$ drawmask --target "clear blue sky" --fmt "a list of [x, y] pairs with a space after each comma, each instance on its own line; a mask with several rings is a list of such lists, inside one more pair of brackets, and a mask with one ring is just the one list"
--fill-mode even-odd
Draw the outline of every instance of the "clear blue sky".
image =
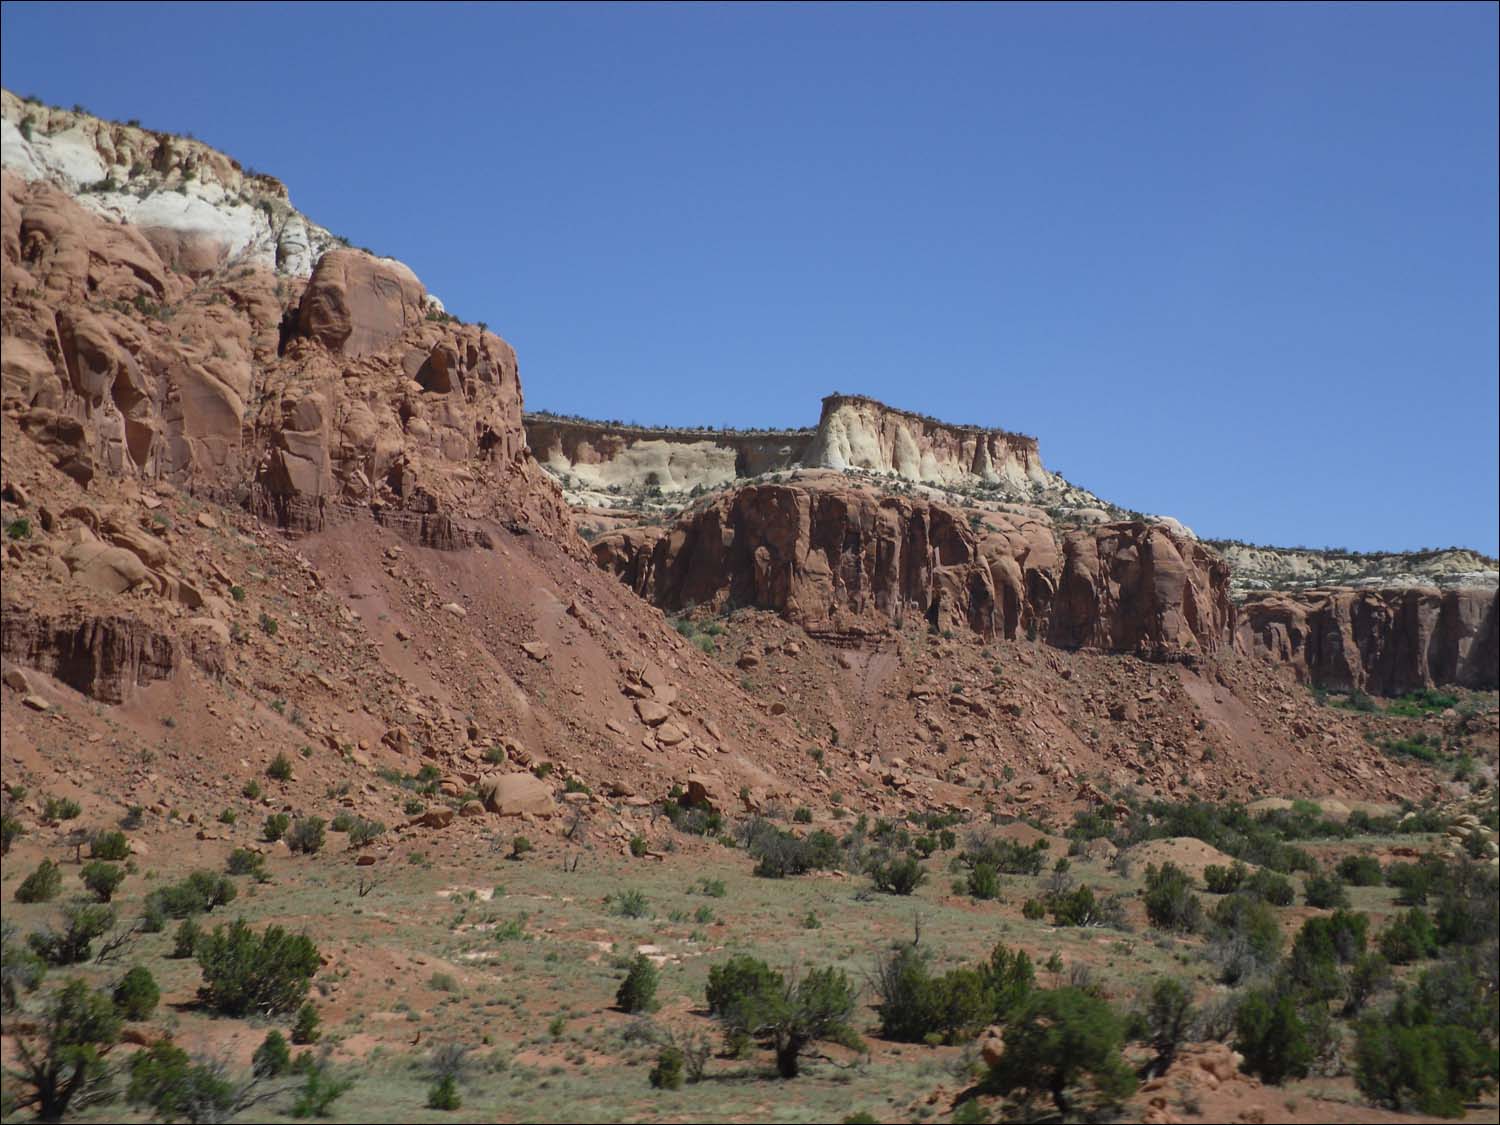
[[934, 415], [1036, 433], [1046, 463], [1122, 504], [1177, 515], [1205, 535], [1362, 548], [1462, 544], [1497, 552], [1497, 522], [1497, 6], [1396, 6], [424, 6], [4, 5], [3, 84], [18, 92], [201, 138], [286, 181], [300, 208], [352, 241], [404, 259], [459, 316], [484, 320], [518, 346], [529, 406], [660, 423], [812, 424], [823, 393], [858, 391]]

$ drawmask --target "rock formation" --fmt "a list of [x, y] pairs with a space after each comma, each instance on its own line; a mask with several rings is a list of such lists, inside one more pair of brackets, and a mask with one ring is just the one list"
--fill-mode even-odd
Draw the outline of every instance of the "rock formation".
[[1240, 651], [1292, 667], [1301, 680], [1330, 689], [1392, 695], [1445, 683], [1492, 691], [1500, 680], [1500, 601], [1494, 591], [1474, 588], [1454, 590], [1412, 588], [1376, 591], [1340, 589], [1254, 595], [1240, 606], [1237, 640]]
[[697, 604], [748, 605], [774, 610], [814, 632], [877, 632], [915, 617], [940, 630], [967, 629], [986, 637], [1032, 635], [1067, 648], [1085, 647], [1168, 659], [1214, 653], [1229, 642], [1233, 619], [1227, 569], [1217, 557], [1187, 537], [1144, 523], [1111, 524], [1057, 534], [1047, 522], [995, 515], [971, 521], [949, 506], [853, 487], [839, 475], [809, 474], [794, 484], [749, 486], [722, 497], [667, 529], [634, 528], [608, 534], [593, 543], [594, 560], [660, 606], [674, 610]]

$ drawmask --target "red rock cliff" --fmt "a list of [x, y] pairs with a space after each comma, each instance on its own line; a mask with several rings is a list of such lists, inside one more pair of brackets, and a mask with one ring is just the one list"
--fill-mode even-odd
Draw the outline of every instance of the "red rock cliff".
[[1213, 653], [1229, 642], [1233, 618], [1226, 565], [1196, 542], [1144, 523], [1110, 524], [1057, 536], [1046, 523], [992, 515], [972, 528], [962, 512], [942, 505], [850, 486], [838, 475], [811, 474], [795, 484], [751, 486], [726, 495], [668, 529], [631, 529], [602, 536], [593, 546], [595, 560], [658, 605], [674, 610], [696, 604], [743, 604], [774, 610], [814, 631], [861, 632], [920, 617], [938, 628], [966, 628], [985, 636], [1039, 635], [1053, 644], [1174, 658]]

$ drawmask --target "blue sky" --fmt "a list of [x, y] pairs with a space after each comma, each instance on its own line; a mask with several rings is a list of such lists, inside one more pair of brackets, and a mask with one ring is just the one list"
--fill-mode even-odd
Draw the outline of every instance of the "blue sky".
[[666, 424], [811, 425], [823, 393], [860, 391], [928, 414], [1036, 433], [1046, 464], [1124, 505], [1176, 515], [1203, 534], [1277, 543], [1395, 548], [1464, 544], [1495, 553], [1500, 542], [1497, 368], [1497, 6], [1082, 6], [422, 6], [48, 5], [4, 4], [3, 83], [17, 92], [198, 137], [287, 182], [299, 207], [353, 242], [406, 260], [457, 315], [486, 321], [518, 347], [528, 406]]

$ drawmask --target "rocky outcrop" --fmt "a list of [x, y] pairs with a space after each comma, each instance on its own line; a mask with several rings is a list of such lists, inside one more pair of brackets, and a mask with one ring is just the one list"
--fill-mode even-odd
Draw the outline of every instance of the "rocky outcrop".
[[1500, 586], [1500, 560], [1463, 548], [1402, 552], [1355, 552], [1327, 549], [1265, 547], [1223, 540], [1209, 542], [1230, 563], [1236, 592], [1337, 587], [1342, 586], [1374, 590], [1410, 587], [1434, 587], [1445, 589], [1480, 587], [1494, 589]]
[[242, 167], [237, 160], [196, 140], [106, 120], [85, 113], [27, 101], [6, 90], [0, 92], [0, 164], [23, 181], [49, 184], [78, 199], [83, 207], [151, 245], [155, 256], [180, 273], [203, 277], [236, 260], [285, 276], [307, 278], [321, 253], [342, 244], [331, 232], [307, 219], [291, 205], [285, 186], [277, 178]]
[[837, 469], [855, 468], [926, 483], [995, 485], [1003, 483], [1013, 488], [1046, 487], [1055, 482], [1042, 466], [1036, 438], [1001, 430], [951, 424], [891, 407], [868, 397], [835, 394], [824, 398], [817, 433], [806, 454], [807, 466]]
[[1304, 682], [1335, 690], [1397, 695], [1419, 688], [1450, 684], [1491, 691], [1500, 685], [1500, 614], [1495, 591], [1487, 589], [1446, 590], [1413, 588], [1377, 591], [1342, 589], [1252, 595], [1241, 604], [1236, 639], [1241, 652], [1290, 666]]
[[222, 500], [245, 503], [258, 514], [292, 530], [311, 530], [365, 513], [428, 546], [453, 547], [485, 542], [485, 519], [562, 533], [569, 521], [559, 494], [529, 456], [522, 426], [522, 398], [515, 352], [500, 337], [437, 312], [418, 279], [402, 264], [348, 249], [327, 253], [293, 308], [282, 303], [297, 297], [267, 272], [247, 264], [199, 285], [165, 264], [141, 233], [90, 214], [48, 182], [27, 183], [7, 173], [3, 176], [4, 406], [62, 470], [86, 487], [96, 473], [171, 482]]
[[637, 427], [535, 414], [525, 417], [526, 440], [539, 462], [578, 492], [613, 495], [655, 487], [667, 493], [722, 488], [742, 479], [793, 469], [802, 464], [814, 430], [761, 431], [726, 431]]
[[181, 640], [134, 617], [122, 615], [97, 616], [77, 613], [41, 614], [23, 605], [7, 603], [0, 619], [0, 651], [7, 660], [45, 672], [82, 693], [107, 703], [122, 703], [140, 686], [171, 678], [187, 659], [214, 676], [223, 675], [225, 654], [221, 641], [209, 630], [190, 632]]
[[[341, 250], [328, 252], [320, 258], [300, 302], [297, 317], [300, 334], [319, 341], [332, 352], [353, 358], [383, 351], [398, 340], [410, 328], [418, 327], [425, 317], [426, 293], [418, 278], [403, 264], [389, 259], [378, 259], [360, 251]], [[446, 391], [453, 388], [446, 377], [441, 387], [431, 388]]]
[[997, 515], [971, 520], [948, 506], [848, 486], [839, 475], [813, 474], [795, 484], [751, 486], [732, 492], [667, 529], [630, 529], [601, 536], [593, 545], [595, 561], [668, 610], [697, 604], [751, 605], [778, 612], [816, 633], [876, 632], [916, 617], [939, 629], [967, 629], [984, 636], [1034, 635], [1056, 645], [1135, 653], [1154, 658], [1182, 658], [1214, 652], [1229, 642], [1233, 618], [1225, 564], [1196, 542], [1158, 525], [1125, 522], [1057, 534], [1047, 522]]

